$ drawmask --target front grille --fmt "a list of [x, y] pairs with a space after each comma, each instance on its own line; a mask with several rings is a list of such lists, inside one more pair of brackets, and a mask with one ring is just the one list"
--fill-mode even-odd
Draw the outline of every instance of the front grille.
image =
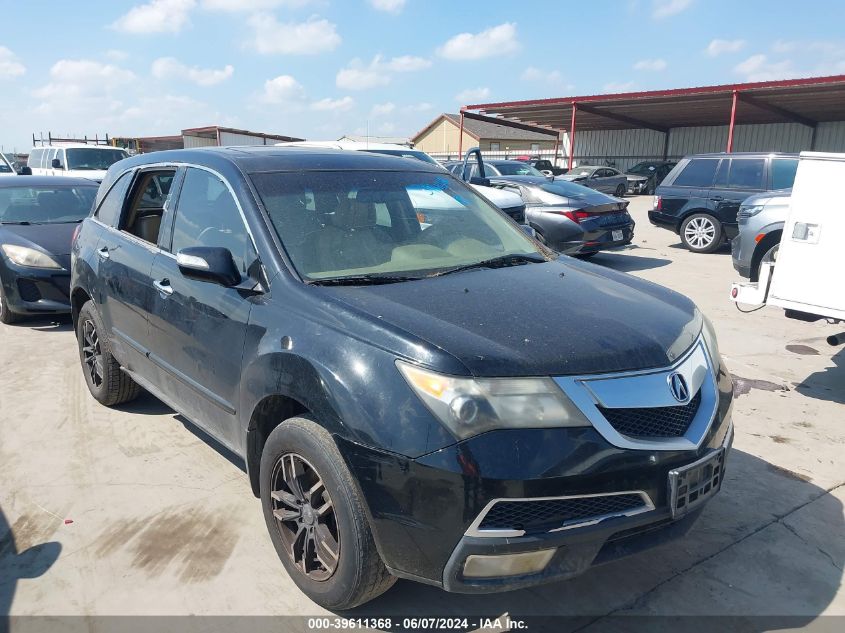
[[33, 281], [26, 279], [17, 279], [18, 291], [22, 300], [28, 302], [35, 302], [41, 300], [41, 294], [37, 286]]
[[696, 414], [701, 402], [701, 388], [687, 405], [659, 407], [629, 408], [610, 408], [598, 407], [599, 410], [616, 431], [629, 437], [653, 438], [660, 437], [681, 437], [685, 434]]
[[501, 501], [492, 506], [477, 528], [481, 530], [523, 530], [527, 532], [546, 531], [574, 523], [582, 523], [602, 516], [620, 514], [647, 507], [642, 495], [632, 493], [589, 497], [538, 500]]

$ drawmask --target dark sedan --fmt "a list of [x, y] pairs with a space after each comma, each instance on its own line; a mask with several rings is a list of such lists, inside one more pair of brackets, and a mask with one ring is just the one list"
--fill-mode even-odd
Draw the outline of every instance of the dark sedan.
[[92, 207], [98, 187], [97, 183], [86, 179], [32, 176], [24, 179], [0, 178], [0, 321], [7, 324], [15, 321], [20, 315], [69, 313], [70, 252], [73, 234], [78, 225], [88, 214]]
[[657, 186], [659, 185], [677, 163], [672, 161], [643, 161], [628, 169], [625, 173], [628, 185], [628, 192], [634, 194], [646, 194], [653, 195]]
[[604, 194], [584, 186], [558, 179], [551, 181], [545, 178], [515, 176], [491, 178], [491, 185], [518, 193], [526, 203], [526, 221], [537, 233], [538, 238], [544, 243], [560, 252], [580, 256], [588, 256], [600, 251], [627, 245], [632, 241], [635, 223], [627, 210], [628, 201]]

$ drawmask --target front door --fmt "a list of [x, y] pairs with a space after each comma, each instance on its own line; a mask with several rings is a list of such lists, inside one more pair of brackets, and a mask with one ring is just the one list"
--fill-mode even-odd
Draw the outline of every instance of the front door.
[[187, 168], [174, 215], [170, 242], [153, 263], [151, 276], [155, 289], [150, 326], [150, 358], [157, 374], [156, 384], [161, 386], [168, 398], [193, 421], [230, 448], [238, 447], [241, 441], [236, 421], [244, 341], [252, 303], [247, 292], [210, 282], [188, 279], [182, 276], [175, 257], [181, 249], [196, 246], [224, 247], [228, 249], [243, 277], [247, 277], [258, 259], [237, 204], [226, 182], [212, 172], [197, 168]]

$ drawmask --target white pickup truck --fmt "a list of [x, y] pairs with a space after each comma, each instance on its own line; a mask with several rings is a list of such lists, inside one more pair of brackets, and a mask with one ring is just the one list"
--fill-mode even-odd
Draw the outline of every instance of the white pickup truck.
[[[788, 215], [784, 228], [776, 260], [762, 264], [758, 281], [753, 283], [733, 283], [730, 298], [737, 303], [756, 305], [772, 305], [784, 308], [788, 317], [809, 321], [825, 319], [832, 323], [845, 323], [845, 284], [842, 276], [845, 246], [845, 204], [841, 192], [841, 184], [845, 179], [845, 154], [802, 152], [800, 157]], [[845, 344], [845, 332], [829, 336], [827, 340], [832, 345]]]

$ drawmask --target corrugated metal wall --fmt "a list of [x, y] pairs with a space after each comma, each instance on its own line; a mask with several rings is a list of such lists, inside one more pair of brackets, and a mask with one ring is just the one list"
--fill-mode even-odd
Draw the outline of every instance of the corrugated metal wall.
[[262, 145], [272, 145], [279, 141], [271, 140], [267, 140], [265, 144], [264, 137], [255, 135], [249, 135], [220, 131], [221, 145], [224, 146]]
[[213, 146], [217, 145], [215, 138], [207, 138], [183, 134], [184, 149]]
[[[644, 159], [659, 159], [663, 156], [664, 133], [643, 129], [576, 132], [575, 161], [581, 164], [599, 164], [612, 163], [618, 168], [623, 170]], [[771, 151], [798, 152], [811, 149], [812, 128], [796, 123], [778, 123], [776, 124], [736, 125], [734, 135], [733, 151]], [[670, 130], [667, 157], [679, 158], [689, 154], [726, 151], [728, 126], [674, 128]], [[845, 152], [845, 121], [818, 124], [814, 149], [818, 151]], [[562, 157], [559, 162], [564, 163], [567, 155], [568, 145], [568, 134], [564, 133], [560, 153]]]

